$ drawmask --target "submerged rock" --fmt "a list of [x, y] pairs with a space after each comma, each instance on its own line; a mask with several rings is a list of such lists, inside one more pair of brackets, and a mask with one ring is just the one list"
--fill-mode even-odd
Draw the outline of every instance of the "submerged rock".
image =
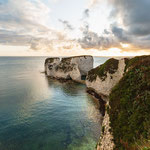
[[60, 60], [61, 59], [57, 57], [55, 58], [47, 58], [45, 62], [45, 71], [47, 75], [48, 76], [59, 79], [71, 79], [77, 81], [81, 81], [83, 77], [87, 75], [88, 71], [91, 71], [89, 70], [93, 69], [93, 57], [91, 56], [74, 56], [76, 57], [71, 57], [63, 58]]

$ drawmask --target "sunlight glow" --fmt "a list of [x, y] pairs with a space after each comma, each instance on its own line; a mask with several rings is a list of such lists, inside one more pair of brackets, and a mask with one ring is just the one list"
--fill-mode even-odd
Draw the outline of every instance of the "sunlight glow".
[[131, 46], [129, 44], [125, 43], [120, 43], [123, 49], [124, 48], [129, 48]]

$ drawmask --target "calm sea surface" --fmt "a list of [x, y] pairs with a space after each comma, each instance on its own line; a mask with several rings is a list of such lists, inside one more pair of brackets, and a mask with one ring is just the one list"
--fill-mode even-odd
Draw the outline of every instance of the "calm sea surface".
[[[0, 150], [93, 150], [95, 147], [100, 135], [100, 116], [99, 107], [96, 101], [93, 100], [86, 92], [86, 86], [72, 82], [61, 83], [57, 81], [48, 79], [43, 73], [41, 73], [44, 69], [44, 63], [45, 57], [0, 57]], [[95, 58], [95, 66], [96, 66], [104, 62], [108, 58]]]

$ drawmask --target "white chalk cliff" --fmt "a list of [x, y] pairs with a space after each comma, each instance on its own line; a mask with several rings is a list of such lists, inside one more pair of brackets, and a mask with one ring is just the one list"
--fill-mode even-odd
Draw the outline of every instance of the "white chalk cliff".
[[[89, 89], [93, 90], [100, 95], [101, 95], [102, 99], [107, 102], [106, 106], [104, 108], [109, 107], [109, 99], [108, 97], [112, 90], [112, 89], [119, 81], [123, 76], [125, 71], [126, 63], [126, 58], [118, 60], [113, 58], [111, 59], [110, 59], [103, 64], [89, 71], [86, 80], [86, 85]], [[108, 114], [106, 110], [105, 109], [105, 114], [103, 120], [102, 127], [102, 131], [100, 139], [96, 149], [99, 150], [113, 150], [114, 148], [114, 146], [113, 137], [110, 131], [110, 119]]]
[[86, 83], [87, 88], [90, 88], [94, 90], [101, 95], [108, 96], [110, 93], [112, 89], [119, 81], [123, 76], [125, 68], [125, 59], [124, 59], [119, 60], [111, 58], [113, 59], [109, 59], [105, 64], [101, 65], [96, 68], [92, 69], [88, 74], [87, 76]]
[[71, 57], [63, 58], [61, 59], [57, 57], [55, 58], [47, 58], [45, 62], [45, 71], [47, 75], [48, 76], [59, 79], [71, 79], [77, 81], [81, 81], [82, 77], [87, 75], [88, 71], [91, 71], [89, 70], [93, 69], [93, 57], [91, 56], [74, 56], [76, 57]]

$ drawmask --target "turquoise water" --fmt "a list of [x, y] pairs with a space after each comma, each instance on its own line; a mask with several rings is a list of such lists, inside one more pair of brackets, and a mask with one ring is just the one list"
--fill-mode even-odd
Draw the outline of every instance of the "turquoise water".
[[[63, 83], [53, 80], [48, 79], [43, 73], [41, 73], [44, 69], [44, 63], [45, 57], [0, 57], [0, 150], [93, 150], [95, 147], [100, 135], [100, 119], [101, 115], [99, 109], [98, 103], [94, 100], [86, 93], [86, 89], [84, 85], [75, 83], [70, 81]], [[95, 58], [95, 65], [96, 65], [105, 61], [105, 59]]]

